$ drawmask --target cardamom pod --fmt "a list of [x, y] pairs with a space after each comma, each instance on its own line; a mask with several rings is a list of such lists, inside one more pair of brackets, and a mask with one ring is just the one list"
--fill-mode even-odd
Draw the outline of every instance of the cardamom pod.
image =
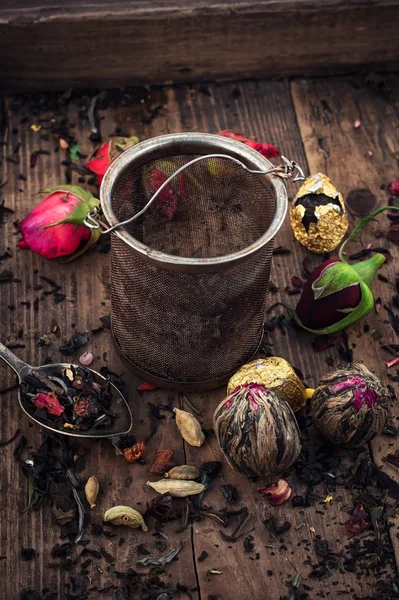
[[91, 476], [87, 481], [85, 487], [85, 494], [87, 501], [89, 504], [91, 509], [94, 509], [96, 500], [99, 490], [99, 482], [95, 476]]
[[196, 467], [188, 465], [182, 465], [174, 467], [165, 474], [165, 478], [173, 479], [178, 480], [190, 480], [197, 479], [200, 475], [200, 473]]
[[106, 522], [110, 522], [115, 525], [124, 525], [128, 526], [132, 528], [136, 528], [141, 527], [143, 531], [148, 531], [148, 527], [146, 525], [142, 516], [139, 512], [132, 508], [127, 506], [116, 506], [107, 510], [104, 515], [103, 520]]
[[205, 486], [201, 484], [194, 481], [182, 480], [169, 479], [165, 479], [155, 482], [147, 482], [147, 484], [157, 492], [161, 494], [167, 493], [174, 497], [184, 497], [199, 494], [205, 490]]
[[176, 423], [179, 430], [183, 438], [189, 445], [198, 447], [202, 446], [205, 440], [205, 437], [202, 431], [200, 423], [198, 421], [192, 414], [174, 407], [174, 412], [176, 416]]

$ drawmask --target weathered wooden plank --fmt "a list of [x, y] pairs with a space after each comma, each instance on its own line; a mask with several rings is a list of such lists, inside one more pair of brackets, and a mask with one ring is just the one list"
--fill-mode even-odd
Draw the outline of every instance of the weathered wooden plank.
[[[55, 363], [61, 359], [57, 346], [75, 330], [88, 331], [99, 325], [99, 317], [110, 312], [108, 255], [92, 252], [76, 263], [62, 265], [47, 261], [29, 252], [16, 250], [12, 221], [25, 215], [37, 200], [34, 195], [46, 185], [64, 181], [65, 167], [61, 167], [62, 153], [53, 153], [58, 144], [51, 136], [48, 141], [40, 140], [40, 135], [29, 128], [32, 122], [49, 117], [43, 113], [20, 123], [26, 113], [22, 110], [20, 115], [9, 115], [6, 156], [10, 156], [17, 141], [21, 142], [20, 165], [5, 162], [2, 181], [10, 181], [3, 189], [7, 205], [16, 211], [2, 228], [2, 244], [12, 246], [14, 257], [1, 265], [12, 270], [20, 282], [1, 286], [2, 311], [1, 340], [14, 340], [19, 329], [23, 328], [21, 340], [27, 347], [15, 351], [27, 362], [37, 365], [50, 356]], [[0, 479], [2, 500], [0, 508], [1, 534], [1, 555], [7, 557], [1, 561], [2, 597], [17, 598], [21, 589], [26, 587], [58, 589], [61, 597], [68, 575], [58, 569], [47, 569], [51, 549], [59, 540], [59, 531], [48, 506], [37, 512], [24, 512], [27, 504], [26, 481], [12, 456], [13, 444], [0, 450], [5, 467]], [[129, 505], [145, 513], [146, 503], [155, 495], [142, 488], [149, 477], [145, 466], [128, 464], [123, 457], [117, 456], [110, 442], [105, 440], [95, 443], [82, 442], [88, 457], [82, 479], [94, 474], [99, 478], [102, 490], [91, 516], [91, 522], [101, 523], [105, 509], [118, 504]], [[109, 331], [91, 337], [88, 348], [96, 357], [92, 368], [99, 369], [104, 363], [117, 372], [125, 372], [126, 394], [134, 416], [134, 433], [138, 439], [147, 439], [151, 431], [148, 418], [147, 394], [140, 395], [137, 391], [138, 380], [127, 372], [112, 344]], [[90, 547], [98, 549], [101, 545], [116, 558], [115, 566], [120, 570], [136, 567], [135, 561], [140, 558], [135, 548], [142, 542], [152, 554], [161, 555], [154, 547], [153, 529], [143, 538], [138, 531], [119, 527], [116, 538], [93, 538]], [[1, 421], [1, 440], [9, 439], [18, 426], [33, 449], [43, 440], [38, 427], [32, 427], [18, 407], [16, 391], [1, 397], [5, 417]], [[185, 552], [168, 569], [171, 583], [186, 584], [190, 590], [196, 586], [191, 549], [190, 530], [176, 537], [174, 523], [168, 532], [167, 552], [183, 541]], [[148, 443], [146, 464], [150, 465], [156, 449], [173, 447], [177, 463], [184, 462], [183, 446], [175, 434], [175, 424], [169, 420], [160, 421], [158, 430]], [[58, 282], [67, 297], [64, 303], [55, 304], [52, 296], [46, 296], [36, 313], [32, 300], [41, 293], [32, 291], [33, 283], [41, 283], [40, 274]], [[116, 582], [112, 567], [102, 560], [93, 565], [90, 585], [102, 587]], [[29, 168], [29, 154], [39, 146], [50, 151], [50, 156], [40, 156], [34, 169]], [[33, 561], [25, 564], [20, 555], [20, 547], [33, 547], [39, 556]], [[76, 134], [85, 150], [90, 151], [89, 128], [81, 128]], [[1, 388], [15, 381], [1, 361]], [[50, 346], [39, 347], [35, 332], [48, 333], [51, 340]], [[103, 125], [111, 133], [119, 120], [110, 111]], [[168, 403], [166, 394], [154, 392], [150, 401]], [[72, 104], [68, 117], [70, 122], [77, 121], [77, 108]], [[61, 338], [50, 335], [55, 323], [60, 327]], [[17, 181], [20, 171], [28, 177], [26, 182]], [[31, 300], [31, 307], [20, 306], [20, 300]], [[130, 475], [134, 482], [127, 488], [124, 483]], [[123, 546], [117, 546], [121, 535], [126, 540]], [[8, 310], [9, 303], [15, 303], [15, 310]], [[18, 128], [18, 133], [12, 134], [13, 128]]]
[[[292, 91], [300, 130], [311, 173], [321, 171], [328, 174], [347, 200], [353, 216], [365, 215], [373, 209], [387, 204], [389, 197], [386, 189], [387, 183], [398, 175], [397, 149], [399, 144], [398, 85], [396, 77], [385, 81], [393, 90], [386, 89], [386, 97], [360, 84], [358, 79], [348, 79], [322, 80], [297, 80], [292, 83]], [[387, 314], [383, 308], [379, 314], [374, 311], [362, 322], [348, 329], [350, 342], [354, 347], [354, 360], [364, 363], [387, 383], [391, 383], [385, 363], [390, 358], [380, 347], [385, 343], [397, 343], [397, 336], [386, 318]], [[377, 222], [367, 227], [348, 252], [354, 252], [370, 243], [374, 246], [388, 247], [394, 259], [385, 264], [380, 272], [390, 280], [388, 284], [377, 279], [373, 282], [372, 287], [375, 298], [381, 297], [383, 305], [390, 301], [393, 294], [399, 254], [397, 246], [385, 239], [376, 240], [373, 234], [377, 229], [388, 229], [387, 217], [382, 215]], [[398, 442], [386, 436], [380, 436], [371, 442], [372, 454], [377, 465], [382, 466], [387, 473], [397, 480], [395, 469], [382, 462], [383, 457], [398, 449]], [[397, 518], [391, 535], [398, 563], [399, 547], [397, 533], [399, 522]], [[381, 339], [375, 341], [371, 334], [376, 330], [382, 334]], [[394, 419], [398, 418], [398, 409], [395, 403], [392, 409]], [[362, 332], [365, 322], [370, 327], [370, 333]], [[356, 120], [362, 122], [358, 128], [353, 127]]]
[[0, 73], [3, 85], [15, 90], [40, 89], [62, 89], [68, 87], [119, 87], [137, 82], [144, 83], [170, 82], [309, 75], [360, 70], [393, 69], [397, 66], [399, 5], [396, 0], [350, 1], [331, 0], [321, 3], [314, 0], [287, 0], [252, 2], [234, 0], [221, 3], [209, 0], [194, 2], [153, 2], [149, 0], [133, 3], [120, 1], [112, 5], [112, 11], [104, 1], [89, 4], [70, 0], [66, 2], [7, 2], [0, 16]]
[[[208, 518], [195, 523], [178, 536], [174, 533], [179, 526], [176, 522], [165, 525], [169, 548], [175, 547], [182, 538], [185, 545], [177, 561], [169, 565], [170, 580], [195, 588], [198, 578], [201, 598], [216, 597], [245, 600], [250, 598], [274, 600], [289, 595], [287, 584], [298, 572], [311, 588], [310, 597], [328, 593], [329, 598], [338, 600], [344, 593], [366, 597], [375, 584], [372, 576], [359, 578], [353, 573], [334, 571], [332, 577], [320, 581], [309, 579], [310, 564], [304, 564], [309, 554], [311, 565], [318, 562], [313, 546], [316, 534], [327, 539], [333, 552], [341, 553], [349, 535], [344, 525], [352, 500], [346, 490], [338, 488], [331, 503], [323, 503], [328, 491], [323, 484], [315, 489], [317, 503], [307, 508], [292, 508], [290, 501], [280, 507], [271, 507], [257, 493], [263, 481], [250, 482], [238, 477], [223, 461], [223, 479], [213, 483], [205, 501], [216, 510], [225, 505], [219, 486], [220, 481], [237, 485], [241, 501], [257, 519], [253, 536], [259, 560], [251, 553], [243, 553], [243, 540], [230, 544], [221, 539], [218, 525]], [[142, 137], [183, 130], [217, 131], [226, 128], [242, 129], [245, 133], [277, 145], [285, 155], [298, 161], [306, 171], [308, 156], [305, 152], [288, 85], [281, 82], [252, 83], [168, 88], [134, 92], [134, 99], [100, 112], [102, 133], [105, 138], [119, 128], [125, 133]], [[23, 323], [26, 348], [16, 352], [30, 361], [42, 361], [49, 355], [57, 360], [59, 340], [54, 339], [50, 347], [38, 347], [33, 331], [49, 332], [53, 320], [59, 323], [63, 338], [71, 335], [73, 322], [81, 330], [90, 329], [98, 323], [98, 317], [109, 312], [109, 273], [107, 257], [96, 250], [75, 263], [62, 265], [47, 262], [27, 252], [19, 252], [3, 266], [12, 269], [22, 282], [2, 286], [2, 307], [15, 301], [16, 311], [5, 310], [0, 339], [15, 336]], [[26, 482], [15, 465], [10, 447], [1, 448], [7, 475], [1, 478], [1, 493], [5, 500], [1, 507], [2, 553], [8, 558], [0, 562], [7, 597], [14, 597], [20, 586], [63, 586], [66, 574], [46, 569], [50, 548], [59, 539], [47, 507], [39, 513], [19, 513], [25, 505]], [[34, 192], [47, 183], [63, 180], [65, 167], [59, 166], [63, 156], [53, 152], [55, 140], [44, 141], [29, 126], [48, 115], [39, 112], [20, 125], [23, 109], [8, 129], [8, 156], [17, 141], [22, 141], [20, 166], [5, 162], [9, 183], [3, 189], [9, 206], [14, 206], [17, 212], [3, 229], [5, 244], [15, 247], [11, 221], [24, 215], [32, 205]], [[88, 450], [86, 475], [97, 474], [106, 490], [100, 497], [94, 520], [100, 522], [103, 510], [115, 503], [127, 503], [142, 510], [153, 493], [142, 489], [147, 478], [145, 467], [126, 464], [106, 441]], [[272, 339], [274, 351], [302, 370], [308, 382], [313, 385], [326, 370], [325, 354], [315, 354], [311, 346], [312, 337], [288, 327], [286, 335], [275, 333]], [[174, 447], [178, 463], [185, 460], [198, 466], [208, 460], [223, 460], [212, 434], [201, 449], [182, 446], [171, 416], [167, 415], [148, 447], [148, 462], [159, 447]], [[271, 279], [281, 290], [269, 300], [287, 299], [284, 290], [293, 274], [300, 275], [300, 263], [309, 253], [294, 241], [287, 220], [275, 243], [288, 247], [292, 254], [275, 257]], [[51, 297], [41, 302], [39, 313], [19, 305], [19, 301], [35, 297], [29, 287], [34, 281], [34, 268], [61, 283], [68, 298], [65, 303], [53, 305]], [[149, 435], [146, 401], [166, 404], [168, 393], [157, 391], [142, 397], [136, 393], [137, 381], [126, 372], [127, 389], [135, 420], [134, 433], [139, 438]], [[149, 549], [153, 548], [152, 530], [147, 534], [130, 531], [120, 532], [127, 541], [120, 548], [113, 545], [114, 538], [101, 542], [116, 558], [116, 568], [122, 570], [135, 565], [137, 544], [144, 543]], [[7, 419], [2, 420], [1, 440], [10, 437], [18, 424], [36, 447], [40, 438], [37, 428], [31, 428], [15, 406], [15, 392], [1, 398]], [[108, 333], [104, 332], [92, 338], [89, 348], [96, 357], [94, 368], [104, 364], [103, 353], [108, 352], [108, 366], [116, 370], [126, 370], [117, 357]], [[212, 413], [225, 391], [221, 389], [208, 394], [191, 394], [190, 399], [202, 409], [201, 421], [207, 429], [212, 427]], [[271, 549], [263, 520], [272, 516], [292, 523], [291, 529]], [[74, 134], [87, 152], [89, 130], [77, 118], [77, 108], [73, 102], [70, 108], [70, 120], [80, 123]], [[31, 563], [23, 563], [18, 555], [19, 541], [37, 549], [40, 557]], [[93, 570], [93, 585], [104, 585], [112, 581], [112, 569], [101, 563], [104, 573]], [[40, 156], [34, 169], [29, 168], [29, 155], [39, 144], [51, 151], [50, 157]], [[294, 494], [302, 494], [305, 487], [290, 475]], [[187, 408], [180, 395], [173, 393], [173, 403]], [[15, 181], [20, 170], [29, 177], [27, 183]], [[194, 562], [204, 549], [209, 555], [204, 562]], [[124, 488], [127, 475], [133, 476], [132, 486]], [[210, 568], [221, 570], [222, 575], [207, 575]], [[5, 382], [13, 381], [10, 375], [1, 367]], [[61, 107], [50, 116], [62, 116], [66, 109]], [[303, 114], [308, 110], [309, 97], [305, 96]], [[152, 120], [147, 117], [158, 106], [157, 116]], [[320, 257], [310, 256], [312, 266], [318, 263]], [[88, 99], [79, 100], [80, 107], [88, 104]], [[10, 134], [14, 126], [19, 126], [19, 133]], [[15, 574], [19, 571], [21, 575], [17, 584]]]

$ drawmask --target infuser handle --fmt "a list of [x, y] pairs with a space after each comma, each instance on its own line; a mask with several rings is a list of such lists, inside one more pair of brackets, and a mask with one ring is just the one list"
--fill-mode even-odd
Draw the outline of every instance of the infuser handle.
[[18, 357], [8, 348], [4, 344], [0, 343], [0, 358], [2, 359], [15, 371], [19, 378], [21, 378], [21, 374], [26, 370], [32, 367], [26, 363]]
[[[202, 160], [213, 158], [221, 158], [228, 159], [239, 165], [251, 174], [272, 174], [287, 179], [292, 177], [295, 171], [298, 173], [293, 178], [293, 182], [305, 180], [303, 171], [296, 161], [291, 161], [282, 155], [281, 157], [283, 164], [264, 171], [262, 170], [253, 170], [249, 168], [242, 162], [238, 159], [229, 155], [223, 154], [209, 154], [197, 157], [179, 168], [163, 183], [153, 195], [145, 206], [137, 213], [128, 219], [101, 231], [104, 233], [109, 233], [132, 222], [141, 216], [149, 207], [167, 185], [178, 175], [188, 167]], [[97, 206], [93, 211], [89, 211], [82, 222], [90, 229], [101, 229], [101, 224], [96, 219], [102, 211]]]

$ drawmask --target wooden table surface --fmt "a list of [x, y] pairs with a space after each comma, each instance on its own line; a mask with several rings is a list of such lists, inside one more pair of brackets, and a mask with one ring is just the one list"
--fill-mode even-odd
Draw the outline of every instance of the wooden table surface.
[[[299, 162], [306, 173], [326, 172], [346, 198], [351, 195], [351, 223], [374, 206], [387, 204], [388, 194], [384, 186], [399, 174], [399, 79], [393, 76], [380, 82], [385, 93], [360, 78], [342, 78], [283, 81], [267, 81], [169, 87], [129, 91], [100, 113], [103, 139], [119, 130], [142, 139], [171, 132], [235, 129], [277, 146], [284, 155]], [[59, 345], [76, 330], [89, 331], [99, 325], [99, 317], [110, 312], [110, 286], [109, 255], [96, 249], [69, 265], [47, 261], [29, 251], [17, 250], [14, 221], [23, 217], [37, 201], [36, 193], [46, 185], [66, 182], [61, 161], [68, 157], [51, 134], [42, 139], [51, 119], [66, 116], [84, 152], [90, 153], [89, 129], [79, 117], [79, 112], [89, 101], [82, 96], [44, 113], [39, 100], [32, 114], [33, 99], [26, 103], [6, 98], [1, 122], [4, 137], [1, 193], [14, 214], [6, 214], [0, 228], [0, 256], [10, 247], [13, 256], [0, 261], [0, 270], [13, 270], [14, 282], [1, 284], [1, 341], [25, 345], [15, 353], [31, 364], [60, 359]], [[222, 539], [218, 525], [208, 518], [191, 524], [179, 535], [176, 521], [164, 526], [169, 550], [184, 542], [178, 559], [167, 566], [167, 581], [186, 585], [191, 595], [181, 592], [181, 597], [206, 600], [275, 600], [293, 597], [288, 584], [299, 572], [311, 598], [369, 598], [377, 588], [374, 573], [358, 575], [341, 568], [327, 578], [309, 578], [311, 567], [320, 561], [312, 545], [317, 535], [328, 540], [332, 551], [342, 555], [351, 536], [344, 524], [353, 505], [349, 490], [337, 487], [330, 502], [323, 503], [328, 489], [322, 483], [313, 490], [319, 500], [307, 508], [294, 508], [290, 501], [275, 508], [257, 493], [262, 482], [250, 482], [236, 475], [223, 460], [223, 482], [237, 485], [241, 501], [256, 518], [253, 540], [259, 559], [243, 550], [243, 538], [230, 544]], [[37, 512], [27, 511], [27, 483], [12, 455], [15, 443], [0, 448], [1, 471], [0, 514], [1, 530], [0, 553], [0, 598], [14, 600], [24, 587], [57, 589], [60, 599], [69, 576], [64, 570], [47, 568], [51, 549], [59, 540], [59, 530], [47, 505]], [[125, 504], [142, 510], [154, 494], [143, 486], [149, 477], [145, 466], [124, 462], [108, 441], [84, 442], [87, 457], [82, 479], [95, 473], [103, 487], [91, 520], [101, 523], [104, 510], [116, 504]], [[125, 373], [127, 396], [134, 418], [134, 433], [138, 439], [147, 439], [150, 429], [147, 401], [164, 404], [171, 394], [174, 406], [187, 407], [180, 393], [159, 391], [137, 393], [139, 382], [119, 360], [108, 330], [92, 336], [85, 349], [95, 354], [94, 369], [106, 364], [113, 370]], [[383, 308], [347, 330], [349, 346], [353, 348], [354, 359], [363, 362], [388, 383], [384, 343], [399, 343]], [[285, 335], [276, 331], [272, 337], [274, 353], [302, 370], [308, 384], [314, 385], [327, 368], [326, 357], [338, 365], [338, 335], [334, 346], [317, 354], [311, 346], [313, 336], [288, 327]], [[147, 573], [148, 569], [136, 566], [138, 543], [155, 553], [153, 531], [119, 530], [117, 538], [102, 538], [101, 544], [115, 557], [115, 565], [93, 560], [90, 585], [100, 587], [114, 581], [113, 571], [131, 567]], [[183, 444], [169, 412], [148, 444], [147, 464], [159, 448], [174, 448], [177, 463], [195, 464], [224, 459], [212, 434], [200, 450]], [[302, 260], [307, 257], [312, 268], [321, 260], [295, 242], [287, 219], [275, 243], [290, 249], [290, 254], [274, 256], [271, 279], [280, 290], [269, 297], [269, 303], [288, 298], [284, 290], [293, 275], [300, 275]], [[372, 285], [375, 297], [380, 296], [383, 304], [393, 296], [398, 248], [386, 239], [375, 240], [373, 231], [388, 227], [384, 214], [377, 223], [370, 224], [353, 247], [353, 253], [368, 244], [388, 246], [394, 258], [379, 271], [389, 279], [389, 284], [376, 279]], [[32, 426], [18, 407], [16, 390], [2, 395], [1, 441], [9, 439], [18, 427], [34, 449], [42, 439], [38, 426]], [[202, 409], [201, 424], [211, 429], [213, 410], [226, 391], [222, 388], [209, 393], [190, 394], [191, 400]], [[67, 297], [57, 304], [51, 295], [43, 297], [33, 287], [42, 275], [57, 281]], [[370, 444], [371, 457], [379, 466], [387, 453], [399, 448], [395, 438], [380, 436]], [[293, 525], [274, 546], [262, 521], [273, 516]], [[216, 509], [226, 505], [217, 482], [212, 484], [205, 501]], [[395, 555], [399, 560], [398, 524], [392, 516], [391, 538]], [[12, 371], [1, 364], [1, 389], [14, 383]], [[38, 556], [30, 562], [22, 561], [20, 547], [34, 548]], [[292, 474], [288, 477], [295, 495], [303, 493], [305, 485]], [[35, 166], [30, 168], [30, 154], [39, 147], [50, 152], [39, 156]], [[36, 332], [49, 334], [50, 346], [39, 346]], [[396, 469], [384, 463], [383, 470], [398, 480]], [[96, 592], [91, 592], [90, 598], [114, 597]], [[383, 335], [378, 341], [370, 334], [376, 329]], [[209, 556], [200, 563], [198, 558], [205, 549]], [[32, 131], [31, 124], [42, 124], [40, 132]], [[208, 575], [209, 568], [221, 571], [221, 575]], [[118, 546], [119, 534], [127, 539], [124, 545]], [[129, 488], [124, 485], [128, 476], [134, 479]], [[61, 338], [51, 333], [58, 324]], [[94, 537], [91, 548], [101, 543]], [[298, 297], [288, 297], [293, 305]], [[74, 184], [78, 173], [72, 172]]]

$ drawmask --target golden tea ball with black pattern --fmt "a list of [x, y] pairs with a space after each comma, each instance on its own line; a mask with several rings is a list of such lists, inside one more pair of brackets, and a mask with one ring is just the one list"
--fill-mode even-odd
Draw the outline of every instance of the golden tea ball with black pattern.
[[293, 412], [287, 402], [279, 399], [276, 394], [260, 384], [254, 383], [246, 383], [235, 388], [233, 392], [224, 399], [215, 410], [213, 419], [215, 432], [222, 451], [227, 461], [234, 470], [247, 477], [260, 476], [265, 476], [272, 482], [278, 474], [291, 466], [297, 458], [301, 449], [299, 428]]
[[327, 176], [321, 172], [308, 177], [298, 191], [292, 203], [290, 214], [291, 226], [295, 237], [300, 243], [313, 252], [320, 254], [331, 251], [339, 245], [343, 238], [349, 225], [344, 200], [341, 193], [335, 187]]
[[288, 403], [294, 412], [300, 410], [307, 403], [307, 398], [305, 386], [289, 363], [282, 357], [274, 357], [260, 358], [255, 360], [242, 366], [229, 380], [227, 388], [227, 395], [231, 394], [237, 386], [246, 383], [260, 383], [277, 395], [279, 399], [284, 400]]
[[321, 379], [310, 402], [313, 425], [318, 432], [335, 444], [347, 448], [357, 447], [363, 445], [382, 432], [388, 421], [391, 396], [389, 391], [374, 374], [369, 371], [362, 363], [342, 364]]

